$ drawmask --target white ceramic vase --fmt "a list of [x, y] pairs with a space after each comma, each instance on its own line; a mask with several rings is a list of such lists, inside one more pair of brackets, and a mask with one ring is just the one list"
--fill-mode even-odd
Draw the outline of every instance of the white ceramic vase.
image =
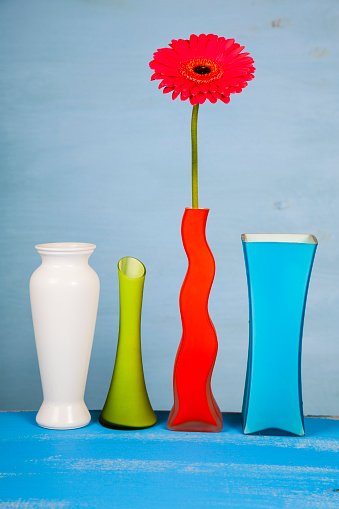
[[96, 246], [92, 244], [78, 243], [52, 243], [35, 246], [42, 259], [42, 263], [32, 276], [30, 282], [30, 294], [33, 322], [44, 400], [36, 418], [37, 423], [43, 427], [55, 429], [69, 429], [82, 427], [90, 423], [90, 414], [84, 402], [84, 395], [96, 321], [100, 284], [98, 276], [87, 263]]

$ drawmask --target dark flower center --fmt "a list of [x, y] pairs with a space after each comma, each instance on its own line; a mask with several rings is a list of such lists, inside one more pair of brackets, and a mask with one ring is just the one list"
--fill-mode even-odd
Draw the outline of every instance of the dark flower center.
[[195, 67], [194, 66], [193, 71], [196, 73], [201, 75], [205, 75], [211, 73], [211, 69], [208, 67], [203, 65], [199, 65]]
[[180, 71], [184, 78], [196, 83], [209, 83], [218, 79], [222, 76], [224, 72], [224, 68], [217, 62], [212, 59], [208, 59], [204, 57], [197, 57], [195, 58], [191, 58], [185, 59], [181, 62], [179, 67]]

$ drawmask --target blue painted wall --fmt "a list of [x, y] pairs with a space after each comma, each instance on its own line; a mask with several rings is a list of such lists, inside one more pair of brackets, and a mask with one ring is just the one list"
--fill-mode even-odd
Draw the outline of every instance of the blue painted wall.
[[149, 395], [155, 409], [169, 409], [172, 404], [172, 368], [181, 333], [178, 296], [187, 266], [180, 236], [180, 222], [185, 207], [190, 205], [190, 105], [163, 95], [150, 80], [148, 64], [154, 51], [176, 38], [186, 38], [192, 33], [212, 33], [234, 38], [248, 49], [256, 61], [256, 78], [241, 95], [233, 96], [230, 104], [206, 104], [199, 110], [200, 206], [211, 208], [207, 236], [218, 266], [210, 300], [210, 312], [219, 337], [219, 352], [213, 379], [214, 394], [223, 411], [240, 411], [245, 377], [248, 339], [247, 289], [240, 234], [247, 232], [314, 233], [320, 241], [310, 286], [303, 345], [303, 381], [305, 413], [339, 414], [339, 345], [336, 319], [339, 305], [338, 234], [338, 61], [339, 3], [332, 1], [209, 0], [174, 0], [170, 2], [124, 0], [3, 0], [0, 5], [0, 101], [1, 131], [0, 142], [1, 269], [0, 409], [38, 409], [42, 396], [30, 311], [28, 285], [30, 276], [41, 261], [33, 246], [38, 243], [62, 241], [94, 242], [98, 246], [90, 262], [101, 279], [100, 305], [85, 400], [90, 408], [102, 408], [113, 368], [118, 328], [118, 284], [116, 262], [124, 255], [139, 257], [147, 267], [142, 323], [143, 355]]

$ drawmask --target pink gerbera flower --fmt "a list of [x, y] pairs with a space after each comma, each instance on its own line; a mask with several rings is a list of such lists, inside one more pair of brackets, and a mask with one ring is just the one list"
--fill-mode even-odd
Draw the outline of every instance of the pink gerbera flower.
[[253, 59], [249, 57], [249, 53], [242, 53], [244, 46], [235, 43], [234, 39], [227, 39], [210, 34], [197, 36], [193, 34], [189, 40], [172, 40], [169, 48], [158, 49], [154, 54], [153, 59], [148, 66], [155, 71], [150, 80], [160, 79], [159, 89], [163, 88], [164, 93], [172, 92], [172, 99], [176, 99], [180, 94], [181, 100], [189, 99], [193, 107], [191, 125], [192, 157], [192, 208], [198, 208], [198, 161], [197, 138], [197, 125], [199, 105], [204, 103], [207, 99], [214, 104], [219, 99], [225, 103], [229, 103], [231, 93], [240, 93], [254, 77]]
[[247, 82], [253, 79], [255, 69], [253, 65], [254, 61], [247, 52], [242, 52], [245, 47], [235, 43], [234, 39], [227, 39], [211, 34], [207, 35], [203, 34], [198, 36], [193, 34], [189, 40], [172, 40], [169, 48], [158, 49], [153, 55], [153, 59], [148, 66], [156, 72], [151, 76], [152, 80], [160, 79], [159, 89], [163, 88], [164, 93], [172, 92], [172, 99], [176, 99], [180, 95], [181, 100], [189, 99], [192, 105], [203, 104], [207, 99], [214, 104], [219, 99], [225, 103], [229, 103], [231, 93], [239, 93], [247, 86]]

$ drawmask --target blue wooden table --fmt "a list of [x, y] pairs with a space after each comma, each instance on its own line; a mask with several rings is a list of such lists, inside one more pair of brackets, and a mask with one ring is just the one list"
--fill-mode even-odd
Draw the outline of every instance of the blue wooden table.
[[241, 508], [339, 508], [339, 420], [326, 418], [306, 418], [306, 437], [244, 436], [241, 431], [241, 423], [239, 414], [224, 414], [224, 431], [217, 434], [179, 433], [167, 431], [167, 412], [157, 412], [158, 424], [153, 428], [137, 431], [114, 431], [101, 427], [98, 421], [99, 412], [93, 411], [91, 424], [85, 428], [67, 431], [56, 431], [39, 428], [35, 422], [35, 412], [0, 412], [0, 508], [50, 509], [73, 508], [218, 508], [222, 507]]

